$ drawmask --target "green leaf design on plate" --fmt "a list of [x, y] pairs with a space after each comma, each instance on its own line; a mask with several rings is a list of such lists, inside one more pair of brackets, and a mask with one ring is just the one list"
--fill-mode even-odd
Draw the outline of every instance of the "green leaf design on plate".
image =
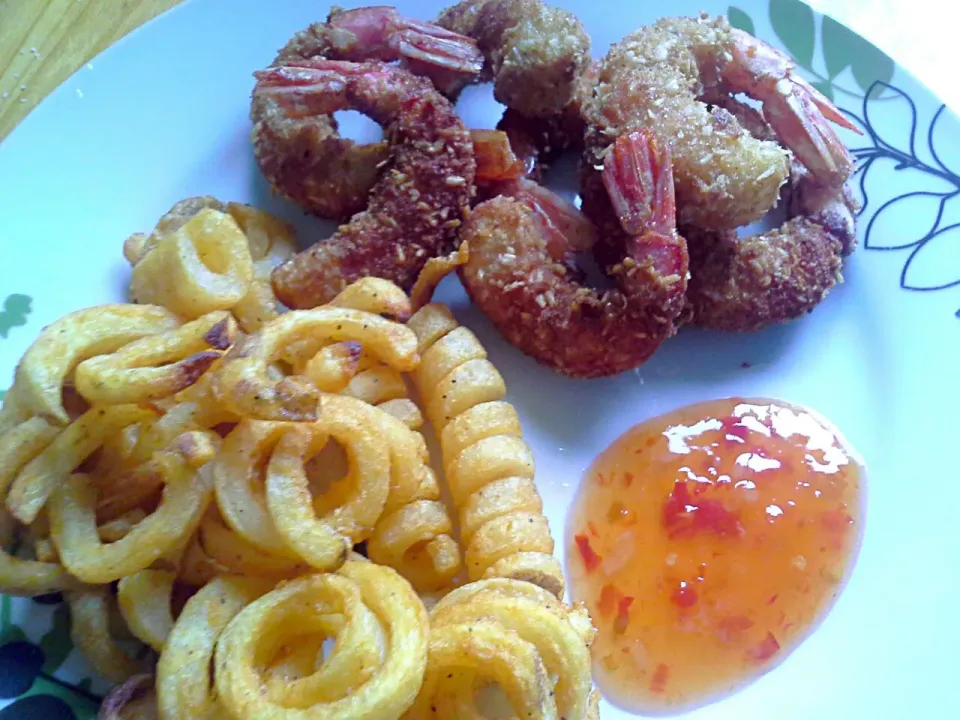
[[833, 78], [849, 66], [858, 85], [866, 93], [875, 81], [889, 83], [894, 73], [894, 64], [892, 59], [868, 41], [829, 17], [824, 15], [822, 26], [823, 35], [822, 40], [824, 58], [830, 78]]
[[32, 297], [20, 294], [12, 294], [7, 296], [4, 302], [3, 308], [0, 312], [0, 337], [6, 338], [11, 328], [26, 325], [28, 317], [31, 311]]
[[855, 55], [855, 45], [851, 39], [859, 39], [852, 31], [829, 16], [824, 15], [822, 21], [822, 50], [829, 78], [833, 79], [853, 62]]
[[749, 15], [743, 10], [735, 6], [730, 6], [727, 13], [728, 19], [732, 26], [754, 35], [756, 34], [755, 30], [755, 26]]
[[811, 81], [810, 84], [822, 93], [826, 97], [830, 100], [834, 100], [833, 85], [829, 80], [824, 80], [822, 81]]
[[0, 645], [15, 642], [26, 641], [26, 636], [19, 626], [14, 623], [11, 618], [12, 614], [12, 600], [10, 596], [2, 595], [0, 598]]
[[99, 706], [92, 696], [80, 688], [75, 689], [59, 680], [42, 676], [36, 679], [31, 689], [19, 697], [26, 697], [39, 694], [53, 696], [61, 699], [72, 709], [78, 720], [93, 720], [97, 714]]
[[60, 603], [53, 612], [51, 628], [42, 637], [39, 644], [45, 655], [44, 672], [53, 673], [60, 667], [72, 650], [73, 645], [70, 635], [71, 624], [69, 611], [67, 603]]
[[771, 24], [778, 37], [802, 67], [811, 69], [815, 44], [815, 28], [814, 15], [811, 8], [799, 0], [770, 0], [769, 8]]

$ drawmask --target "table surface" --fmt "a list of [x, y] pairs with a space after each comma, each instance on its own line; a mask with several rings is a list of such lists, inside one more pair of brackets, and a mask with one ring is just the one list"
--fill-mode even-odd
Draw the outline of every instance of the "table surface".
[[[99, 52], [156, 15], [178, 4], [182, 0], [0, 0], [0, 141], [40, 102], [65, 79]], [[959, 52], [955, 29], [960, 26], [960, 4], [950, 3], [951, 8], [942, 0], [808, 0], [810, 5], [833, 16], [871, 41], [916, 75], [955, 110], [960, 110], [960, 86], [954, 74]]]

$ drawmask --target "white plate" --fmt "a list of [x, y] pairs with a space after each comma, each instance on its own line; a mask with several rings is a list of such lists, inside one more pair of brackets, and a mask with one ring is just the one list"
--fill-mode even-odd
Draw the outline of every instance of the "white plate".
[[[863, 183], [868, 199], [861, 223], [861, 246], [847, 263], [844, 282], [809, 318], [751, 336], [684, 330], [636, 372], [609, 380], [573, 381], [554, 375], [507, 346], [469, 303], [455, 280], [445, 282], [440, 295], [480, 337], [505, 377], [538, 461], [537, 479], [560, 551], [566, 511], [582, 472], [595, 455], [627, 428], [646, 418], [697, 400], [733, 395], [772, 396], [810, 406], [832, 419], [863, 454], [870, 468], [869, 517], [859, 562], [844, 595], [821, 628], [775, 670], [744, 691], [688, 715], [698, 719], [960, 717], [960, 697], [954, 687], [960, 631], [954, 615], [960, 583], [955, 482], [960, 403], [960, 229], [960, 122], [918, 83], [863, 40], [793, 1], [738, 0], [760, 37], [782, 46], [774, 25], [816, 80], [831, 74], [837, 104], [870, 123], [874, 136], [843, 136], [869, 165]], [[0, 378], [10, 378], [16, 361], [43, 325], [76, 308], [121, 299], [129, 274], [119, 248], [129, 233], [149, 228], [177, 199], [202, 194], [249, 202], [297, 221], [309, 242], [328, 230], [270, 195], [251, 158], [248, 105], [253, 71], [266, 65], [293, 32], [326, 15], [317, 3], [194, 0], [148, 24], [93, 61], [52, 94], [0, 145], [0, 308]], [[89, 717], [91, 705], [59, 686], [65, 683], [97, 696], [106, 689], [68, 648], [58, 606], [5, 598], [0, 621], [0, 707], [21, 696], [0, 718], [27, 717], [29, 707], [46, 718]], [[628, 29], [656, 19], [666, 4], [558, 2], [577, 12], [589, 29], [597, 56]], [[470, 92], [461, 109], [470, 124], [492, 126], [500, 113], [487, 91]], [[728, 5], [710, 0], [685, 0], [669, 5], [670, 14], [726, 13]], [[25, 637], [48, 653], [46, 667], [13, 683], [10, 673], [27, 668], [32, 646], [12, 642]], [[402, 11], [423, 18], [434, 17], [442, 2], [399, 2]], [[864, 104], [862, 95], [876, 78], [896, 88]], [[604, 718], [622, 717], [604, 706]]]

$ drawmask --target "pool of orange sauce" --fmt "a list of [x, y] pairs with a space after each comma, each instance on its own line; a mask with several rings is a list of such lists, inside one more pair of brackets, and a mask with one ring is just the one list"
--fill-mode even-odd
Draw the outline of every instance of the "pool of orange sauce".
[[662, 714], [685, 711], [713, 701], [749, 683], [781, 662], [823, 619], [839, 596], [856, 558], [862, 529], [865, 482], [861, 464], [836, 430], [810, 411], [768, 399], [724, 399], [688, 406], [630, 429], [597, 458], [584, 476], [567, 525], [568, 569], [572, 595], [587, 604], [599, 632], [592, 648], [595, 678], [602, 693], [612, 702], [634, 712]]

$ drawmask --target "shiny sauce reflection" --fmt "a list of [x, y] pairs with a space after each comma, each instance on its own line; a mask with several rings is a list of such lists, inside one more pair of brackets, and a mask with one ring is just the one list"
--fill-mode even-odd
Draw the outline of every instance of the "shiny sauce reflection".
[[702, 705], [745, 685], [781, 662], [820, 622], [838, 598], [854, 562], [862, 530], [865, 477], [860, 463], [835, 429], [812, 412], [771, 400], [724, 399], [690, 406], [646, 422], [625, 433], [597, 458], [584, 477], [566, 529], [572, 595], [587, 604], [599, 632], [593, 647], [594, 675], [601, 690], [612, 702], [637, 712], [678, 712]]

